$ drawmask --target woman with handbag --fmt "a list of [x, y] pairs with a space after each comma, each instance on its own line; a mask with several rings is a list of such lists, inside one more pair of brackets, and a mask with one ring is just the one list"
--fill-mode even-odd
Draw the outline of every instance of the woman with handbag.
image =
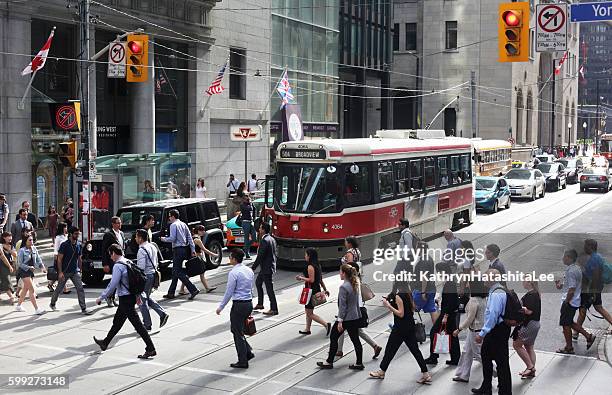
[[305, 306], [306, 320], [306, 325], [305, 329], [298, 332], [303, 335], [310, 335], [312, 320], [326, 328], [326, 337], [330, 334], [331, 328], [331, 324], [327, 322], [314, 313], [314, 307], [325, 302], [330, 294], [323, 281], [322, 274], [322, 270], [318, 261], [318, 253], [316, 249], [312, 248], [308, 248], [305, 252], [305, 259], [307, 263], [302, 275], [295, 276], [298, 281], [304, 281], [306, 287], [312, 289], [311, 298]]
[[523, 286], [528, 292], [521, 298], [521, 302], [525, 316], [525, 320], [518, 326], [514, 330], [512, 334], [513, 342], [513, 347], [526, 365], [526, 370], [519, 373], [522, 379], [535, 378], [535, 371], [536, 355], [534, 349], [534, 344], [540, 329], [541, 303], [541, 298], [537, 281], [523, 281]]
[[[345, 239], [345, 246], [348, 250], [342, 258], [342, 262], [351, 265], [357, 272], [358, 277], [360, 281], [360, 292], [359, 297], [360, 309], [366, 309], [363, 290], [365, 285], [362, 281], [362, 266], [360, 260], [361, 254], [358, 248], [358, 240], [354, 237], [350, 236]], [[377, 359], [383, 348], [375, 342], [367, 332], [363, 328], [359, 328], [358, 333], [359, 333], [359, 337], [372, 347], [374, 352], [373, 359]], [[343, 345], [345, 336], [340, 336], [338, 346], [338, 351], [336, 354], [337, 357], [343, 357]], [[371, 293], [368, 287], [367, 291]]]
[[332, 369], [335, 357], [338, 347], [338, 339], [344, 330], [348, 332], [350, 339], [354, 346], [356, 358], [356, 363], [349, 366], [349, 369], [356, 370], [362, 370], [365, 368], [362, 362], [362, 357], [363, 349], [358, 336], [358, 329], [361, 325], [362, 317], [359, 306], [359, 281], [356, 270], [351, 266], [347, 264], [343, 264], [340, 268], [340, 277], [343, 282], [339, 289], [338, 298], [338, 312], [336, 320], [331, 330], [330, 337], [330, 346], [327, 360], [324, 362], [316, 362], [321, 369]]
[[457, 338], [460, 332], [467, 329], [468, 333], [455, 375], [452, 380], [456, 382], [469, 382], [472, 363], [474, 359], [480, 361], [481, 345], [475, 342], [476, 335], [480, 332], [484, 324], [484, 318], [486, 307], [486, 300], [488, 293], [483, 283], [479, 281], [475, 281], [469, 284], [470, 297], [465, 307], [466, 316], [457, 329], [453, 332], [453, 336]]
[[26, 310], [21, 306], [27, 294], [29, 293], [30, 300], [34, 308], [37, 315], [41, 315], [45, 313], [44, 309], [37, 307], [35, 292], [33, 284], [34, 272], [35, 268], [39, 268], [45, 273], [47, 271], [35, 246], [33, 238], [30, 234], [22, 242], [23, 247], [19, 250], [17, 262], [18, 270], [18, 276], [23, 282], [23, 288], [16, 307], [16, 311], [22, 312]]
[[403, 341], [406, 344], [421, 369], [422, 377], [416, 382], [420, 384], [427, 384], [431, 383], [432, 379], [417, 343], [414, 318], [415, 305], [410, 290], [410, 285], [406, 282], [397, 282], [396, 285], [397, 292], [383, 299], [383, 304], [393, 313], [394, 319], [393, 328], [387, 342], [383, 359], [380, 365], [380, 370], [376, 371], [370, 372], [370, 377], [383, 380], [390, 363], [396, 354]]
[[14, 297], [12, 291], [12, 286], [10, 278], [10, 274], [14, 272], [13, 262], [15, 258], [15, 251], [12, 247], [12, 234], [9, 232], [3, 232], [1, 236], [2, 252], [0, 255], [0, 293], [8, 293], [10, 303], [14, 304]]
[[[206, 233], [206, 228], [202, 225], [197, 225], [194, 229], [193, 242], [194, 240], [196, 256], [201, 260], [204, 270], [200, 275], [200, 280], [204, 287], [207, 293], [213, 292], [218, 287], [210, 287], [205, 276], [206, 266], [206, 255], [216, 258], [219, 255], [211, 251], [206, 248], [202, 240]], [[185, 285], [183, 284], [179, 292], [179, 295], [186, 295], [185, 289]]]

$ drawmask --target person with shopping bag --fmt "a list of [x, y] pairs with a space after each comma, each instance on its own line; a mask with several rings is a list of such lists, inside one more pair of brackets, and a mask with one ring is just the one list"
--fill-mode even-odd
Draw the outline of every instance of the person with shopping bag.
[[330, 294], [323, 281], [321, 267], [318, 261], [318, 253], [316, 249], [312, 248], [308, 248], [305, 252], [306, 267], [301, 275], [296, 276], [296, 280], [300, 281], [304, 281], [304, 288], [301, 294], [304, 294], [304, 290], [308, 290], [304, 296], [305, 299], [299, 303], [304, 305], [306, 317], [306, 326], [304, 330], [298, 332], [303, 335], [310, 335], [312, 321], [319, 323], [326, 329], [326, 336], [329, 336], [331, 329], [331, 323], [327, 322], [319, 316], [314, 313], [314, 307], [325, 302]]
[[[443, 285], [442, 297], [440, 307], [440, 315], [433, 325], [430, 332], [430, 356], [424, 361], [430, 365], [437, 365], [439, 354], [443, 353], [450, 354], [451, 359], [446, 361], [446, 365], [458, 365], [460, 357], [460, 344], [458, 338], [451, 335], [458, 326], [457, 321], [459, 302], [457, 290], [457, 282], [450, 280]], [[451, 262], [441, 262], [436, 265], [437, 272], [446, 273], [450, 274], [455, 272], [455, 265]]]
[[410, 290], [410, 285], [406, 282], [397, 282], [397, 292], [383, 299], [383, 305], [393, 313], [394, 321], [393, 328], [387, 342], [383, 359], [380, 365], [380, 370], [371, 372], [369, 377], [379, 379], [384, 379], [387, 370], [402, 343], [405, 343], [416, 360], [421, 370], [422, 377], [416, 382], [420, 384], [430, 384], [432, 379], [417, 343], [416, 332], [416, 328], [414, 318], [415, 305]]

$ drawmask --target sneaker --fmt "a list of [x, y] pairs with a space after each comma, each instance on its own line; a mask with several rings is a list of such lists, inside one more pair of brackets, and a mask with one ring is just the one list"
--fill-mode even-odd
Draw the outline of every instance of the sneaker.
[[81, 314], [88, 316], [94, 314], [89, 310], [85, 309], [81, 311]]
[[37, 308], [39, 309], [36, 309], [35, 314], [38, 315], [42, 315], [46, 313], [46, 310], [41, 308]]
[[55, 305], [51, 304], [50, 303], [49, 308], [53, 311], [57, 311], [57, 309]]
[[15, 311], [20, 312], [25, 312], [25, 310], [21, 305], [17, 305], [15, 308]]

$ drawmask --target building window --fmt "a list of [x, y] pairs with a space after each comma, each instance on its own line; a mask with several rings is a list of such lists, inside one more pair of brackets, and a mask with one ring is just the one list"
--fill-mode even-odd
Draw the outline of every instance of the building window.
[[399, 49], [399, 36], [400, 32], [399, 29], [399, 25], [397, 22], [395, 25], [394, 23], [393, 36], [393, 49], [394, 51], [398, 51]]
[[446, 45], [445, 47], [447, 50], [452, 49], [457, 49], [457, 21], [446, 21]]
[[406, 40], [405, 49], [409, 51], [416, 51], [417, 49], [417, 24], [415, 23], [406, 23], [405, 27], [406, 29]]
[[242, 49], [232, 48], [230, 50], [230, 99], [245, 100], [246, 98], [246, 50]]

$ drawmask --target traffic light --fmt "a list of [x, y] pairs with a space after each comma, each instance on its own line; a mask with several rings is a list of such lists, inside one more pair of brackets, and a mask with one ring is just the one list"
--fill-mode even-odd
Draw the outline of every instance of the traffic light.
[[530, 44], [529, 39], [529, 29], [530, 7], [528, 2], [515, 2], [511, 3], [503, 3], [499, 5], [498, 34], [499, 62], [524, 62], [529, 61]]
[[59, 144], [59, 158], [62, 164], [66, 167], [72, 168], [72, 169], [76, 168], [77, 158], [77, 144], [75, 140], [72, 140], [68, 142], [63, 142]]
[[126, 48], [127, 56], [127, 63], [126, 78], [127, 82], [147, 82], [149, 73], [148, 70], [148, 35], [137, 34], [139, 35], [128, 35]]

